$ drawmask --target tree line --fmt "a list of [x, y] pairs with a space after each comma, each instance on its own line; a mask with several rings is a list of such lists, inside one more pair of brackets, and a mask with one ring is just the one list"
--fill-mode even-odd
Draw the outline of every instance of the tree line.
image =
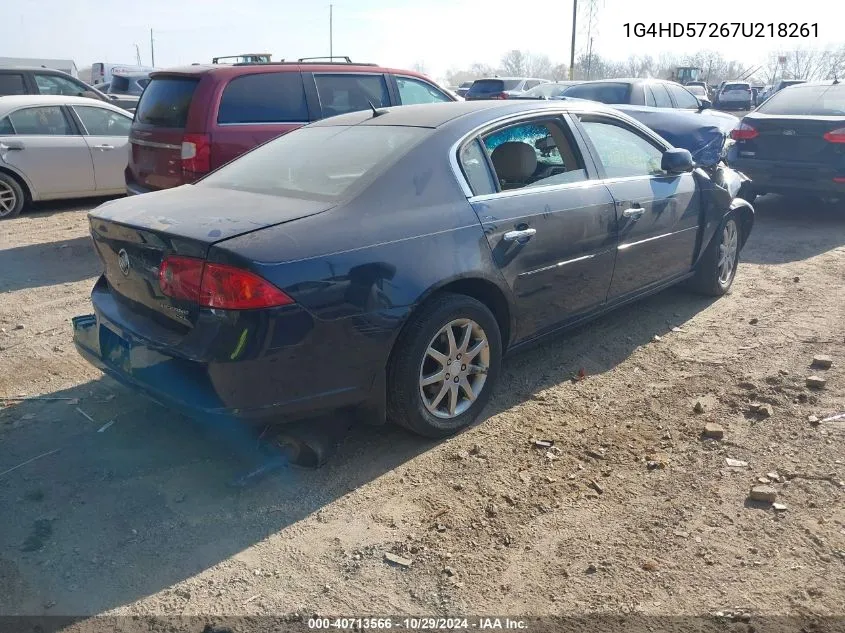
[[[640, 56], [632, 55], [623, 61], [607, 59], [598, 54], [581, 53], [576, 58], [573, 75], [576, 80], [603, 79], [629, 77], [670, 79], [678, 66], [689, 66], [702, 68], [704, 80], [713, 85], [726, 80], [744, 79], [761, 85], [772, 84], [782, 79], [796, 79], [815, 80], [845, 77], [845, 44], [836, 49], [812, 49], [804, 48], [770, 53], [766, 58], [755, 63], [728, 59], [717, 51], [707, 50], [684, 56], [664, 52], [656, 58], [649, 55]], [[447, 85], [454, 86], [483, 77], [504, 76], [532, 77], [558, 81], [570, 79], [568, 64], [554, 62], [548, 56], [515, 49], [503, 54], [498, 67], [476, 62], [466, 69], [452, 69], [445, 74]], [[424, 64], [418, 62], [417, 67], [424, 70]]]

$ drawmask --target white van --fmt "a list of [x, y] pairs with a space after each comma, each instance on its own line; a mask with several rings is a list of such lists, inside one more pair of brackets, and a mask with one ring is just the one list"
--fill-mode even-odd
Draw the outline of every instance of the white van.
[[95, 86], [102, 83], [110, 82], [114, 73], [153, 72], [156, 68], [143, 66], [126, 64], [115, 64], [102, 62], [92, 63], [91, 76], [91, 83]]

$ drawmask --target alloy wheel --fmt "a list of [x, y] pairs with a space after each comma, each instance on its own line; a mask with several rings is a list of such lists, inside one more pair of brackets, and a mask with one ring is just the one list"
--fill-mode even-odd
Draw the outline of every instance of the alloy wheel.
[[17, 203], [17, 194], [11, 186], [4, 182], [0, 181], [0, 217], [1, 217], [11, 214]]
[[452, 419], [464, 413], [476, 401], [486, 382], [490, 359], [490, 348], [487, 335], [479, 324], [472, 320], [464, 318], [454, 320], [442, 327], [430, 341], [420, 366], [419, 379], [419, 391], [424, 405], [431, 414], [442, 419]]
[[719, 273], [718, 280], [722, 286], [726, 286], [731, 280], [736, 264], [738, 248], [738, 232], [735, 220], [729, 219], [722, 232], [721, 242], [719, 246], [719, 256], [717, 265]]

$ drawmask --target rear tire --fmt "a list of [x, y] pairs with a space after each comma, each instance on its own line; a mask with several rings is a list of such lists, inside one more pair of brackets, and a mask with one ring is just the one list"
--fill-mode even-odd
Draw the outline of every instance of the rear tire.
[[424, 437], [441, 438], [449, 436], [467, 427], [477, 419], [489, 400], [497, 382], [501, 367], [502, 349], [501, 334], [495, 317], [484, 304], [468, 296], [450, 293], [437, 296], [423, 306], [406, 326], [392, 353], [388, 369], [389, 379], [387, 405], [388, 419]]
[[22, 188], [15, 178], [5, 173], [0, 172], [0, 219], [6, 219], [16, 217], [20, 213], [24, 206], [25, 202], [25, 194]]
[[722, 296], [729, 291], [735, 277], [740, 255], [740, 244], [742, 244], [741, 226], [736, 215], [731, 212], [726, 215], [699, 262], [695, 274], [690, 283], [691, 288], [698, 293], [710, 296]]

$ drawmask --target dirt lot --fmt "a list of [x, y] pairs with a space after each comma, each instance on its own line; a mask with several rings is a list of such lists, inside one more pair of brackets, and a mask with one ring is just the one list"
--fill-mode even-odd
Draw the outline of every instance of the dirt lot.
[[[86, 238], [85, 204], [53, 205], [0, 225], [0, 398], [42, 395], [76, 400], [8, 402], [0, 410], [0, 614], [263, 614], [550, 614], [591, 613], [700, 614], [735, 608], [755, 614], [845, 614], [845, 420], [814, 424], [807, 419], [845, 412], [845, 209], [804, 205], [771, 195], [758, 203], [758, 219], [731, 295], [714, 302], [679, 291], [668, 291], [508, 361], [485, 422], [446, 442], [428, 442], [394, 429], [353, 429], [330, 464], [316, 472], [288, 467], [241, 490], [229, 483], [262, 460], [255, 437], [235, 430], [205, 428], [133, 395], [79, 359], [71, 344], [69, 319], [89, 311], [88, 293], [99, 267]], [[769, 473], [785, 512], [746, 501], [749, 488]], [[700, 437], [707, 421], [724, 426], [722, 441]], [[829, 354], [835, 362], [829, 370], [809, 368], [815, 354]], [[407, 569], [384, 562], [386, 551], [414, 561]], [[813, 373], [828, 379], [825, 389], [811, 391], [804, 382]], [[555, 440], [552, 450], [534, 448], [534, 438]], [[702, 414], [693, 411], [696, 398], [708, 396]], [[751, 412], [754, 403], [770, 406], [769, 414]], [[748, 463], [729, 467], [726, 457]], [[586, 379], [570, 379], [582, 368]]]

